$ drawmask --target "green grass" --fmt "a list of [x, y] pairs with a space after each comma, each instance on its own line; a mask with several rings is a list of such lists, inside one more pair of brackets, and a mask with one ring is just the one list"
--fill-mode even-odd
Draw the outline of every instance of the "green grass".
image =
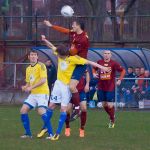
[[[113, 150], [150, 150], [150, 112], [126, 112], [128, 111], [122, 112], [117, 112], [116, 117], [117, 115], [116, 127], [113, 129], [108, 129], [107, 127], [108, 119], [106, 113], [102, 111], [96, 109], [92, 110], [88, 110], [88, 117], [86, 129], [86, 138], [79, 138], [78, 132], [79, 126], [79, 121], [77, 120], [71, 123], [72, 128], [71, 137], [68, 138], [64, 136], [64, 129], [59, 141], [49, 141], [44, 139], [37, 139], [36, 134], [42, 126], [42, 122], [39, 116], [33, 111], [29, 114], [31, 123], [31, 127], [34, 138], [30, 140], [31, 139], [23, 139], [25, 140], [19, 138], [24, 132], [20, 121], [19, 108], [18, 106], [0, 106], [0, 150], [40, 150], [44, 149], [45, 150], [49, 149], [54, 150]], [[58, 121], [59, 112], [57, 109], [54, 114], [52, 122], [55, 130], [56, 129]]]

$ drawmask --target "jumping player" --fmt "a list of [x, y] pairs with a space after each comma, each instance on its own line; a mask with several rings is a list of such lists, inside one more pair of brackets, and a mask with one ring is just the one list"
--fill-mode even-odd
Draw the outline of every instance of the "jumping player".
[[[89, 46], [89, 42], [87, 34], [84, 30], [84, 23], [81, 21], [75, 20], [77, 21], [73, 21], [72, 26], [72, 30], [67, 29], [59, 26], [53, 25], [48, 21], [46, 20], [44, 21], [45, 25], [46, 25], [54, 29], [63, 33], [69, 34], [70, 40], [70, 48], [71, 46], [70, 50], [71, 54], [76, 54], [81, 57], [86, 59], [87, 57], [88, 50]], [[72, 101], [75, 106], [75, 111], [74, 115], [71, 116], [76, 118], [79, 112], [79, 108], [80, 98], [77, 88], [76, 88], [79, 82], [79, 81], [83, 75], [86, 69], [86, 65], [77, 65], [72, 75], [70, 83], [70, 89], [72, 93]]]

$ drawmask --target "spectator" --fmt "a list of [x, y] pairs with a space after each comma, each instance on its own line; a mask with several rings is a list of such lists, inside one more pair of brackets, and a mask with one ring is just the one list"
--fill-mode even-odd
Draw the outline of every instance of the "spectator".
[[44, 63], [46, 64], [47, 72], [48, 84], [50, 91], [51, 92], [53, 85], [56, 79], [56, 70], [54, 66], [52, 64], [51, 60], [48, 60]]
[[135, 69], [135, 76], [136, 78], [140, 76], [140, 69], [141, 68], [137, 67]]
[[[133, 92], [132, 88], [135, 84], [135, 80], [133, 79], [134, 80], [129, 79], [125, 79], [124, 83], [122, 85], [123, 97], [126, 105], [129, 107], [129, 104], [130, 106], [133, 102]], [[133, 71], [133, 67], [128, 67], [128, 69], [127, 73], [129, 73], [124, 77], [127, 78], [135, 78], [135, 75]]]
[[144, 99], [150, 99], [150, 79], [146, 79], [146, 78], [150, 78], [150, 72], [147, 70], [145, 70], [144, 77], [145, 78], [143, 82], [142, 88], [142, 92], [141, 92], [143, 100]]
[[[139, 78], [144, 78], [144, 74], [145, 70], [143, 66], [140, 70], [140, 74]], [[144, 80], [143, 79], [139, 79], [138, 81], [138, 85], [141, 91], [143, 83]]]

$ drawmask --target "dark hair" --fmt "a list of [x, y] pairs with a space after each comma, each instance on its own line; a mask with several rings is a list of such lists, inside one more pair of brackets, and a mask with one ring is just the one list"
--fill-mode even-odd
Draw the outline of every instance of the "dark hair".
[[68, 56], [69, 54], [69, 48], [66, 46], [62, 44], [58, 46], [56, 50], [57, 53], [61, 56]]
[[76, 20], [73, 22], [75, 22], [79, 25], [82, 30], [86, 29], [85, 28], [85, 25], [83, 21], [81, 20]]
[[133, 67], [131, 66], [129, 66], [128, 69], [131, 68], [129, 69], [133, 69]]
[[33, 49], [31, 49], [28, 53], [29, 56], [31, 52], [32, 53], [36, 53], [38, 56], [38, 54], [37, 50]]

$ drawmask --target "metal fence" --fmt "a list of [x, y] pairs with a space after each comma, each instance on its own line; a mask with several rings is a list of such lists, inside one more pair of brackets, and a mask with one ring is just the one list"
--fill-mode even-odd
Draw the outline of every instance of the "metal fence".
[[[116, 86], [115, 91], [115, 105], [117, 109], [119, 107], [124, 108], [122, 107], [133, 108], [150, 108], [150, 78], [124, 78], [120, 86]], [[116, 80], [117, 82], [117, 79]]]
[[[86, 30], [88, 33], [91, 42], [112, 42], [116, 41], [129, 42], [150, 42], [150, 15], [146, 16], [132, 16], [118, 17], [120, 16], [115, 17], [117, 22], [116, 26], [118, 31], [114, 31], [112, 20], [113, 17], [105, 16], [78, 16], [71, 18], [65, 18], [61, 16], [40, 16], [34, 15], [36, 16], [0, 16], [0, 41], [36, 41], [34, 42], [40, 41], [40, 36], [41, 34], [45, 34], [51, 41], [64, 41], [68, 40], [69, 37], [50, 29], [44, 25], [43, 26], [43, 21], [44, 19], [48, 19], [54, 24], [63, 26], [67, 28], [71, 28], [71, 24], [73, 20], [78, 19], [82, 19], [85, 23]], [[118, 33], [118, 35], [115, 34]]]
[[18, 90], [21, 89], [21, 85], [25, 83], [25, 72], [27, 65], [30, 65], [27, 63], [0, 63], [0, 90], [10, 90], [14, 89]]

